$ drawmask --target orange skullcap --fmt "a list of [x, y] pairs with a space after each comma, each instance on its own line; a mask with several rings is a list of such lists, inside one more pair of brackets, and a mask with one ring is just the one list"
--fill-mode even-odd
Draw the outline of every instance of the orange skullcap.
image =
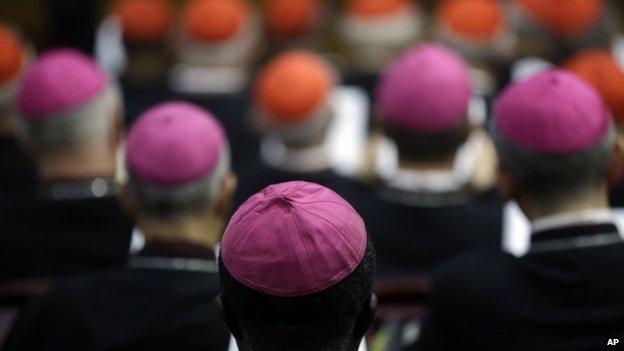
[[320, 0], [267, 0], [265, 7], [265, 17], [268, 29], [272, 34], [282, 37], [293, 37], [303, 34], [311, 28], [318, 20], [321, 7]]
[[279, 55], [270, 62], [263, 70], [257, 80], [255, 88], [255, 100], [258, 105], [268, 117], [279, 123], [288, 124], [294, 124], [300, 122], [310, 115], [322, 104], [326, 101], [328, 95], [334, 84], [333, 72], [327, 62], [318, 55], [304, 51], [290, 51]]
[[558, 35], [566, 37], [572, 37], [581, 35], [591, 26], [597, 23], [603, 15], [604, 9], [604, 4], [602, 0], [516, 0], [523, 9], [540, 24], [546, 27]]
[[0, 24], [0, 85], [3, 85], [13, 79], [21, 70], [24, 59], [24, 46], [20, 39], [13, 30], [12, 30], [7, 26]]
[[167, 32], [172, 20], [172, 6], [168, 0], [119, 0], [113, 5], [112, 12], [114, 15], [118, 16], [122, 24], [124, 38], [131, 41], [156, 41], [162, 39]]
[[235, 36], [241, 29], [248, 20], [250, 13], [249, 5], [244, 0], [192, 0], [186, 6], [184, 13], [184, 24], [189, 34], [196, 39], [208, 42], [221, 41]]
[[588, 50], [577, 53], [566, 62], [565, 67], [582, 78], [595, 88], [601, 95], [617, 120], [624, 120], [624, 72], [610, 52], [603, 50]]
[[346, 4], [346, 11], [348, 13], [363, 17], [374, 17], [393, 14], [405, 9], [409, 6], [409, 0], [348, 0]]
[[444, 0], [438, 8], [437, 15], [442, 25], [447, 28], [454, 34], [473, 39], [487, 39], [493, 37], [506, 22], [504, 13], [501, 4], [496, 0]]

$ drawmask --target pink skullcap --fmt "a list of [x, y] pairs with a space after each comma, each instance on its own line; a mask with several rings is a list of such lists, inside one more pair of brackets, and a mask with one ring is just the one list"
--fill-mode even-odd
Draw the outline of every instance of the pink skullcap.
[[427, 134], [435, 134], [451, 130], [459, 126], [467, 117], [468, 106], [471, 94], [469, 72], [467, 66], [458, 55], [440, 46], [433, 44], [422, 44], [409, 50], [387, 69], [377, 88], [377, 101], [383, 120], [396, 127], [404, 128], [417, 132]]
[[106, 87], [107, 79], [107, 74], [97, 66], [93, 60], [80, 52], [70, 49], [57, 49], [44, 54], [26, 71], [16, 97], [16, 103], [19, 114], [27, 119], [37, 120], [68, 112], [89, 102]]
[[509, 86], [501, 94], [494, 107], [496, 126], [501, 134], [521, 147], [535, 152], [547, 154], [561, 154], [584, 150], [597, 144], [606, 134], [610, 125], [610, 115], [606, 106], [596, 90], [568, 71], [557, 69], [551, 69], [543, 72], [530, 79]]
[[219, 122], [210, 114], [201, 108], [193, 104], [184, 102], [168, 102], [153, 107], [142, 114], [130, 129], [126, 139], [126, 164], [131, 174], [140, 180], [149, 183], [169, 186], [178, 185], [201, 178], [214, 169], [226, 144], [226, 136]]
[[351, 205], [331, 190], [317, 184], [299, 181], [294, 181], [269, 186], [246, 201], [234, 214], [225, 231], [221, 245], [221, 255], [224, 265], [232, 276], [243, 285], [260, 292], [276, 296], [301, 296], [319, 292], [339, 282], [353, 272], [364, 256], [367, 244], [367, 237], [364, 222]]

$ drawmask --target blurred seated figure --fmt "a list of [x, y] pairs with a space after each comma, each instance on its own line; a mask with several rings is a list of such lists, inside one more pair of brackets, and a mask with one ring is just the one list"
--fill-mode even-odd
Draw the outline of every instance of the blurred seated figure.
[[344, 12], [339, 19], [339, 32], [353, 70], [378, 73], [397, 56], [420, 37], [424, 19], [413, 1], [405, 0], [347, 0], [345, 4]]
[[502, 253], [484, 253], [469, 255], [442, 267], [435, 275], [429, 309], [416, 350], [556, 350], [596, 350], [624, 331], [624, 284], [614, 277], [621, 276], [624, 259], [621, 220], [616, 220], [609, 208], [607, 183], [622, 173], [622, 147], [607, 109], [594, 89], [575, 76], [563, 70], [549, 70], [530, 79], [510, 86], [499, 96], [494, 111], [492, 131], [500, 161], [498, 187], [504, 199], [514, 199], [531, 222], [531, 241], [529, 251], [521, 258]]
[[[621, 136], [624, 132], [624, 68], [620, 66], [611, 52], [604, 50], [585, 50], [574, 55], [566, 61], [565, 67], [583, 79], [589, 84], [593, 86], [600, 94], [612, 113], [618, 131]], [[610, 192], [610, 202], [612, 206], [619, 207], [624, 207], [624, 182], [620, 181]]]
[[122, 128], [122, 104], [116, 85], [90, 58], [70, 49], [60, 49], [45, 53], [25, 72], [15, 98], [18, 117], [16, 128], [20, 142], [34, 161], [40, 177], [35, 198], [24, 205], [12, 208], [12, 221], [17, 228], [3, 231], [0, 237], [2, 252], [0, 256], [0, 280], [11, 278], [51, 277], [115, 265], [125, 260], [130, 244], [131, 224], [123, 214], [115, 196], [114, 176], [116, 167], [116, 152]]
[[125, 162], [128, 174], [127, 182], [122, 188], [121, 199], [134, 214], [138, 226], [145, 235], [146, 245], [142, 251], [128, 259], [127, 266], [69, 279], [27, 307], [6, 350], [84, 350], [93, 348], [103, 350], [227, 350], [230, 335], [219, 316], [214, 301], [219, 291], [215, 250], [221, 236], [236, 181], [235, 176], [230, 172], [228, 143], [224, 132], [215, 118], [198, 107], [188, 103], [172, 102], [159, 105], [145, 112], [130, 129], [125, 142]]
[[441, 262], [453, 256], [470, 250], [481, 249], [500, 250], [501, 210], [499, 202], [492, 190], [495, 170], [495, 159], [490, 141], [482, 130], [471, 126], [468, 117], [468, 107], [471, 94], [469, 73], [466, 64], [454, 53], [434, 44], [421, 44], [407, 51], [388, 69], [381, 79], [377, 91], [377, 106], [383, 133], [380, 140], [374, 142], [374, 178], [370, 196], [364, 198], [356, 206], [367, 222], [368, 228], [377, 245], [379, 262], [379, 274], [381, 278], [417, 274], [428, 274]]
[[[315, 182], [330, 188], [341, 195], [346, 196], [343, 191], [350, 187], [351, 182], [338, 175], [334, 166], [336, 155], [331, 142], [335, 139], [340, 147], [348, 147], [351, 143], [349, 130], [338, 130], [337, 122], [346, 122], [347, 127], [355, 128], [365, 123], [362, 115], [339, 115], [339, 106], [335, 99], [337, 92], [337, 76], [331, 66], [322, 56], [306, 51], [288, 51], [279, 55], [269, 62], [261, 71], [255, 82], [253, 121], [260, 133], [260, 147], [258, 157], [241, 172], [241, 188], [235, 203], [239, 204], [247, 198], [271, 184], [293, 180], [305, 180]], [[345, 132], [338, 136], [330, 141], [330, 134], [335, 135]], [[362, 144], [366, 140], [362, 136]]]
[[322, 40], [327, 38], [322, 34], [325, 34], [324, 25], [326, 21], [326, 0], [268, 0], [264, 2], [264, 16], [266, 31], [269, 41], [268, 43], [270, 52], [276, 52], [283, 49], [291, 47], [305, 47], [311, 49], [320, 49], [323, 45]]
[[0, 23], [0, 207], [14, 206], [19, 202], [23, 202], [32, 199], [36, 183], [36, 173], [32, 164], [28, 158], [20, 148], [15, 137], [15, 118], [12, 106], [14, 96], [21, 76], [29, 61], [29, 51], [26, 44], [12, 28]]
[[[117, 0], [112, 3], [109, 18], [116, 18], [121, 29], [124, 47], [127, 58], [127, 64], [123, 74], [124, 81], [134, 86], [147, 86], [164, 82], [170, 62], [167, 39], [170, 33], [174, 15], [173, 4], [168, 0]], [[111, 50], [108, 46], [105, 50]]]
[[495, 93], [500, 83], [505, 81], [507, 72], [504, 68], [513, 58], [515, 43], [515, 37], [507, 20], [504, 6], [499, 0], [447, 0], [439, 2], [435, 14], [435, 23], [433, 36], [440, 42], [459, 51], [470, 63], [472, 80], [475, 84], [477, 95], [492, 97]]
[[605, 0], [512, 0], [512, 20], [518, 31], [519, 38], [517, 52], [520, 57], [529, 56], [537, 56], [555, 62], [559, 61], [573, 52], [583, 48], [602, 46], [606, 47], [609, 41], [606, 28]]
[[259, 49], [260, 31], [257, 16], [247, 0], [190, 0], [184, 7], [174, 36], [173, 43], [177, 64], [173, 67], [170, 77], [170, 87], [174, 92], [205, 95], [230, 94], [237, 93], [243, 90], [248, 81], [253, 60], [258, 54]]
[[317, 184], [297, 181], [271, 185], [248, 199], [234, 214], [225, 231], [220, 251], [219, 273], [222, 292], [217, 299], [221, 312], [241, 351], [297, 350], [302, 351], [356, 351], [374, 317], [376, 299], [371, 290], [375, 268], [375, 256], [372, 243], [368, 238], [363, 220], [349, 203], [332, 191]]

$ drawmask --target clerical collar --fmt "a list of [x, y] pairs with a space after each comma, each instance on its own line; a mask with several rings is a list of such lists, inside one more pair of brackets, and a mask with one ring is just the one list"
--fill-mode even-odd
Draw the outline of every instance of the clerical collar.
[[330, 169], [330, 165], [327, 155], [327, 145], [325, 142], [315, 146], [299, 149], [289, 148], [278, 136], [268, 135], [261, 140], [260, 147], [260, 156], [263, 162], [269, 166], [276, 169], [289, 172], [302, 172], [306, 173], [317, 172], [321, 172]]
[[587, 210], [570, 213], [542, 217], [531, 221], [531, 229], [533, 233], [547, 231], [553, 229], [572, 226], [587, 225], [603, 223], [612, 223], [616, 219], [610, 209], [593, 209], [591, 210]]
[[409, 192], [423, 192], [440, 193], [458, 191], [466, 187], [472, 180], [476, 164], [476, 159], [477, 155], [476, 150], [478, 145], [481, 141], [477, 135], [473, 133], [463, 145], [458, 148], [456, 154], [453, 168], [448, 171], [419, 171], [400, 169], [398, 162], [398, 152], [395, 145], [391, 140], [386, 138], [382, 142], [377, 150], [375, 161], [375, 167], [378, 176], [388, 187]]
[[69, 181], [59, 181], [42, 183], [39, 187], [38, 194], [39, 199], [50, 201], [60, 201], [83, 200], [116, 196], [116, 188], [113, 180], [102, 178], [94, 178], [96, 179]]
[[142, 269], [156, 269], [182, 271], [196, 272], [215, 273], [218, 271], [218, 267], [214, 251], [205, 247], [189, 243], [170, 241], [156, 241], [147, 243], [143, 249], [135, 255], [129, 257], [128, 264], [129, 268]]

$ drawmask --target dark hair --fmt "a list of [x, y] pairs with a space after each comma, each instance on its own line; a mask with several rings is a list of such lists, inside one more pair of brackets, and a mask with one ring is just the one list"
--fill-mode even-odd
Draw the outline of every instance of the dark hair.
[[219, 258], [219, 272], [223, 303], [230, 318], [237, 320], [246, 339], [254, 351], [297, 350], [343, 351], [350, 341], [351, 333], [364, 306], [370, 302], [376, 262], [373, 245], [369, 237], [365, 254], [362, 260], [352, 273], [340, 282], [320, 292], [305, 296], [291, 297], [277, 297], [258, 292], [239, 283], [228, 271]]
[[465, 142], [469, 134], [469, 126], [466, 121], [458, 127], [450, 131], [442, 133], [430, 135], [417, 132], [403, 128], [396, 127], [386, 122], [383, 126], [386, 135], [395, 142], [401, 158], [418, 161], [438, 161], [454, 155], [460, 145]]

